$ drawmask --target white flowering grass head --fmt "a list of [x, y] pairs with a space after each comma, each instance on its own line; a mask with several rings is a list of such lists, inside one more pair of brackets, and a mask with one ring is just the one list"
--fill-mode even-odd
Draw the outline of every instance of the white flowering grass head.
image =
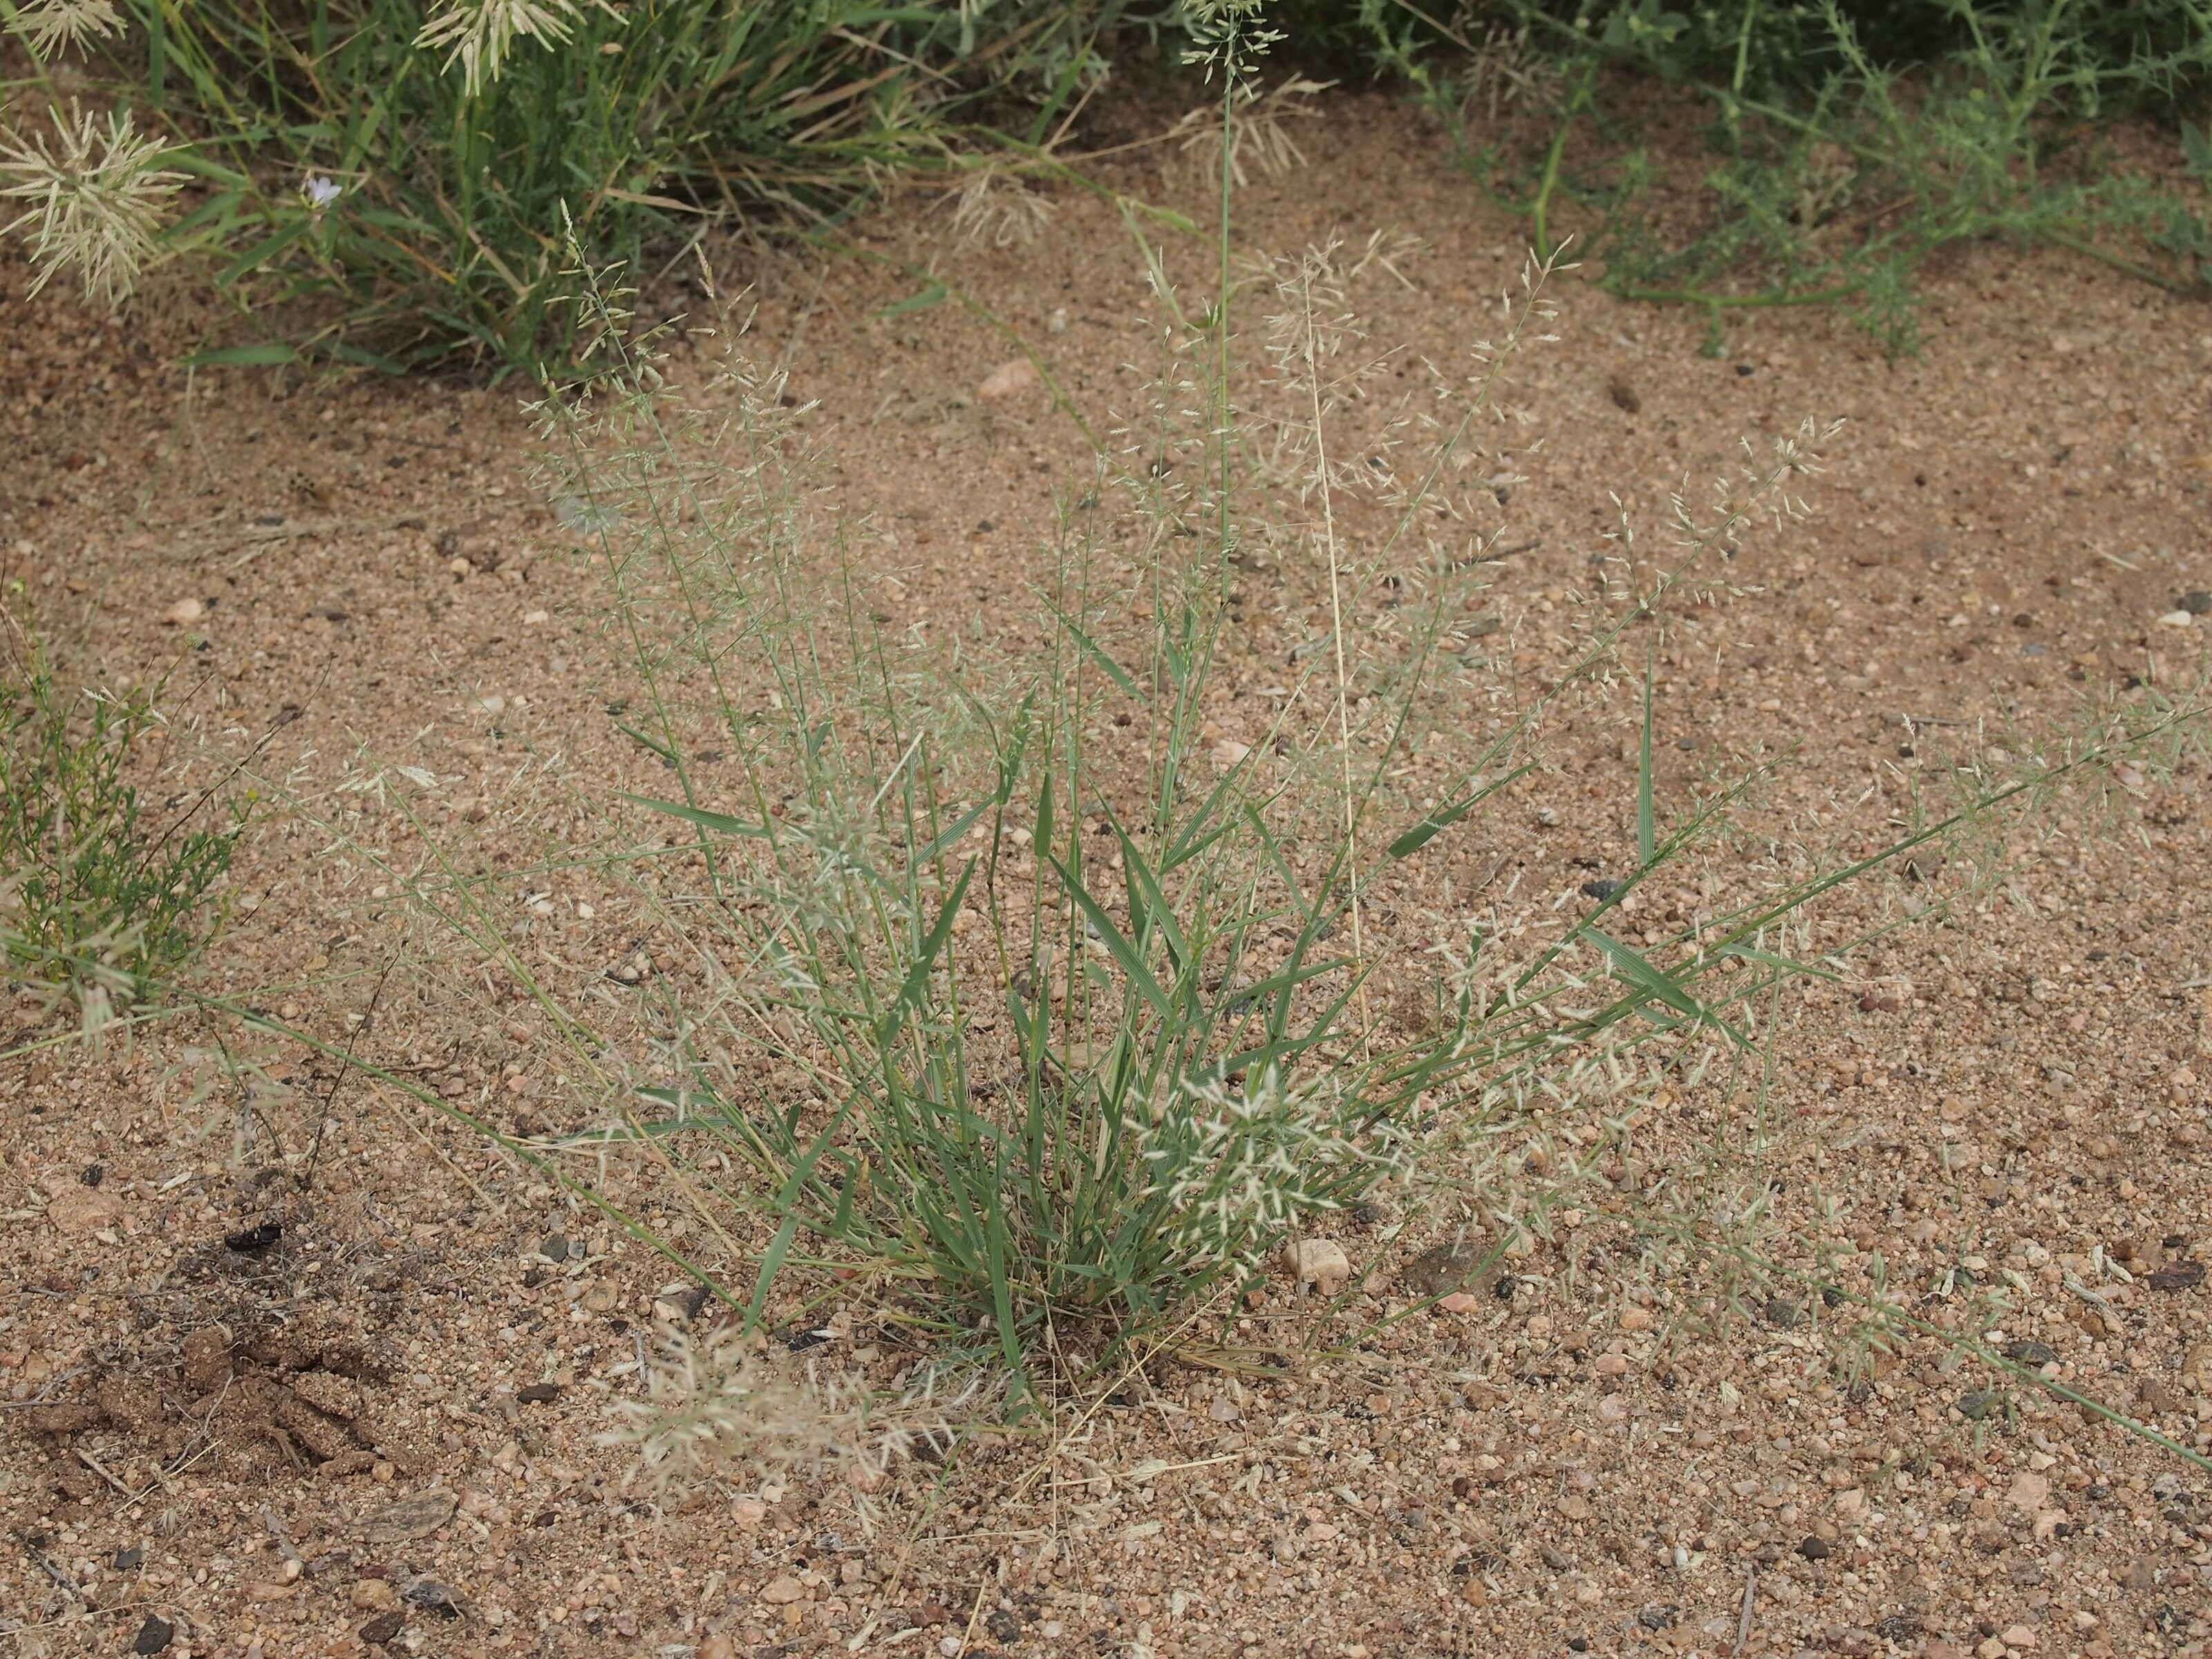
[[30, 292], [34, 295], [64, 270], [76, 273], [88, 301], [112, 310], [121, 307], [156, 252], [168, 202], [184, 181], [184, 174], [158, 166], [171, 147], [137, 131], [128, 111], [112, 110], [105, 118], [73, 103], [68, 114], [51, 109], [52, 131], [28, 135], [0, 127], [0, 198], [30, 204], [0, 231], [27, 239], [36, 274]]
[[1387, 1120], [1363, 1124], [1347, 1108], [1344, 1076], [1333, 1073], [1302, 1085], [1288, 1082], [1280, 1066], [1270, 1065], [1235, 1081], [1217, 1078], [1186, 1082], [1146, 1133], [1143, 1156], [1152, 1180], [1146, 1198], [1163, 1198], [1173, 1218], [1167, 1224], [1189, 1271], [1234, 1267], [1257, 1274], [1274, 1243], [1310, 1219], [1344, 1207], [1348, 1195], [1406, 1171], [1408, 1145]]
[[33, 53], [44, 62], [64, 49], [87, 51], [94, 41], [108, 40], [122, 33], [124, 21], [110, 0], [33, 0], [17, 9], [9, 25], [11, 32], [24, 40]]
[[[446, 53], [443, 69], [449, 73], [459, 65], [469, 95], [478, 96], [499, 79], [519, 40], [528, 40], [549, 50], [567, 44], [584, 12], [574, 0], [453, 0], [425, 21], [414, 43], [421, 48]], [[600, 8], [611, 18], [620, 15], [602, 3]]]

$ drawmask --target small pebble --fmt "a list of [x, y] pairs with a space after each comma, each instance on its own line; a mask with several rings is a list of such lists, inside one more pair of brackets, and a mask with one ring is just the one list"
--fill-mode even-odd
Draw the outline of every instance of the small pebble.
[[804, 1588], [795, 1577], [787, 1574], [773, 1578], [761, 1591], [761, 1599], [770, 1605], [779, 1606], [795, 1603], [804, 1596]]
[[1962, 1395], [1957, 1402], [1957, 1407], [1962, 1415], [1971, 1421], [1984, 1420], [2002, 1411], [2002, 1397], [1994, 1391], [1976, 1390]]
[[991, 372], [978, 386], [975, 395], [981, 400], [994, 401], [1012, 397], [1039, 384], [1038, 371], [1027, 358], [1018, 358], [1003, 363]]
[[2183, 594], [2178, 609], [2191, 616], [2203, 616], [2212, 613], [2212, 590], [2193, 590]]
[[162, 620], [166, 624], [173, 626], [186, 626], [201, 620], [205, 609], [199, 599], [186, 598], [172, 604], [163, 612]]
[[1342, 1289], [1351, 1275], [1351, 1262], [1341, 1247], [1332, 1241], [1320, 1239], [1296, 1240], [1284, 1247], [1284, 1262], [1299, 1284], [1312, 1284], [1320, 1294], [1332, 1297]]
[[2161, 615], [2157, 620], [2161, 626], [2187, 629], [2193, 626], [2196, 619], [2196, 614], [2185, 609], [2179, 609]]

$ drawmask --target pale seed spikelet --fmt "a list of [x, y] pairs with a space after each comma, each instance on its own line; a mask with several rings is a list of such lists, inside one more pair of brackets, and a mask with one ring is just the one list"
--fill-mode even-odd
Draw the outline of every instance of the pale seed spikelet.
[[518, 40], [529, 40], [548, 48], [567, 43], [583, 12], [574, 0], [454, 0], [426, 21], [415, 40], [416, 47], [447, 53], [443, 69], [449, 72], [459, 63], [469, 95], [476, 96], [498, 80]]
[[35, 0], [17, 10], [9, 27], [40, 60], [49, 59], [63, 48], [87, 51], [93, 41], [107, 40], [122, 33], [124, 21], [110, 0]]
[[137, 133], [128, 112], [112, 111], [104, 120], [73, 104], [68, 116], [50, 109], [55, 132], [28, 137], [9, 128], [0, 131], [0, 196], [32, 204], [0, 230], [0, 234], [26, 234], [37, 271], [29, 293], [35, 295], [64, 269], [76, 271], [88, 300], [115, 310], [128, 298], [156, 246], [166, 204], [185, 176], [157, 166], [170, 147]]

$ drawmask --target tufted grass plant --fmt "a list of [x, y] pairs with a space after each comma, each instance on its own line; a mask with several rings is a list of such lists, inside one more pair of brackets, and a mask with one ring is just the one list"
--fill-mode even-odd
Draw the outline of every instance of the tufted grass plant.
[[[1729, 317], [1747, 308], [1838, 307], [1893, 352], [1916, 349], [1918, 276], [1942, 249], [1989, 239], [2063, 249], [2178, 294], [2212, 292], [2212, 9], [2199, 0], [2108, 4], [2088, 0], [1750, 0], [1740, 6], [1670, 9], [1644, 0], [1504, 0], [1484, 40], [1452, 34], [1465, 53], [1456, 63], [1423, 58], [1415, 34], [1385, 35], [1385, 56], [1411, 75], [1469, 170], [1525, 216], [1540, 249], [1576, 229], [1584, 259], [1603, 262], [1605, 286], [1624, 298], [1693, 306], [1710, 319], [1709, 349], [1721, 350]], [[1705, 117], [1703, 159], [1671, 170], [1656, 159], [1664, 127], [1682, 112]], [[2126, 158], [2106, 129], [2123, 118], [2153, 132], [2169, 159], [2154, 168]]]
[[218, 890], [243, 828], [243, 806], [222, 805], [210, 790], [169, 800], [161, 813], [149, 812], [137, 781], [150, 738], [160, 729], [159, 687], [70, 692], [59, 678], [44, 645], [9, 610], [0, 610], [0, 960], [7, 982], [48, 1006], [66, 1004], [78, 1013], [88, 1035], [158, 993], [205, 948], [222, 917]]

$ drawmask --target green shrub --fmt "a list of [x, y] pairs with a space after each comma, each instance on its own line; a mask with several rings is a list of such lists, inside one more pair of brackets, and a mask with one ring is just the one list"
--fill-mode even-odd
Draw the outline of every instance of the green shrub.
[[[214, 888], [228, 871], [244, 819], [243, 808], [225, 809], [210, 791], [173, 804], [167, 817], [150, 820], [131, 774], [145, 764], [145, 740], [159, 726], [157, 688], [71, 695], [61, 688], [43, 647], [3, 610], [6, 647], [0, 672], [0, 942], [9, 981], [38, 994], [75, 1004], [90, 1027], [149, 996], [205, 946], [216, 922]], [[234, 822], [221, 827], [192, 827], [228, 809]]]

